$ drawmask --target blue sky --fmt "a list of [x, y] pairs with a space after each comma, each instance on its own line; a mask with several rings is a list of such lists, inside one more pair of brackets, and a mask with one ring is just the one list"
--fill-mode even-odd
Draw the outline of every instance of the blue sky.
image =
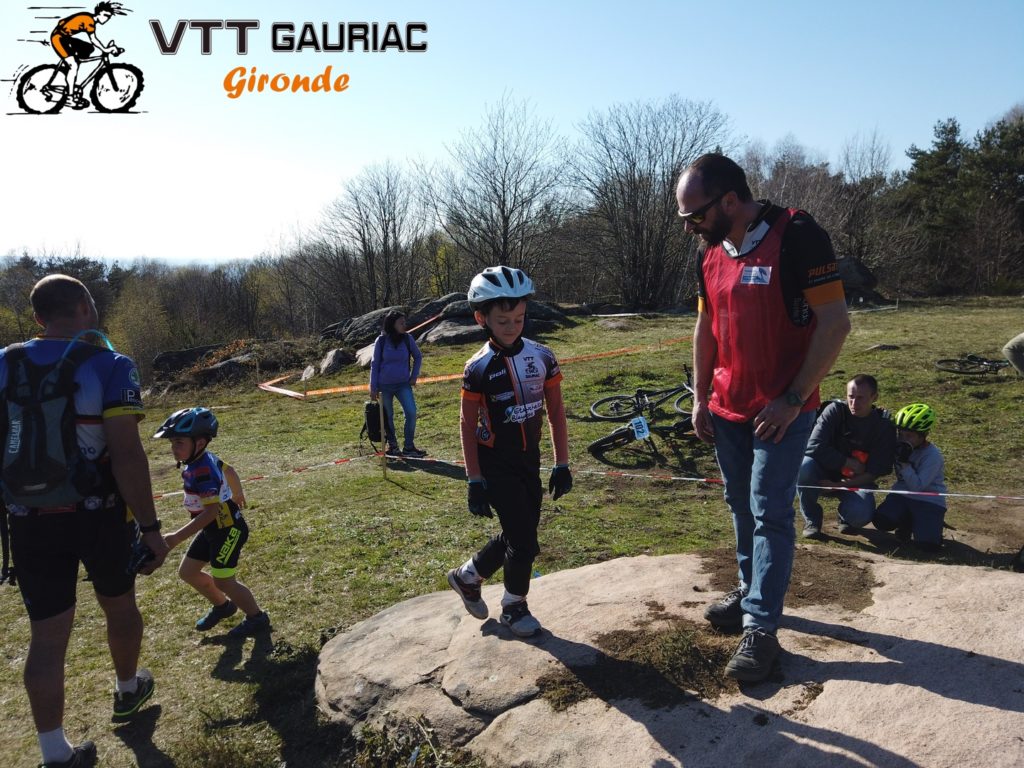
[[[135, 115], [105, 115], [89, 110], [46, 116], [21, 115], [13, 94], [13, 78], [26, 67], [56, 59], [52, 49], [21, 39], [46, 39], [54, 20], [34, 17], [65, 15], [75, 1], [61, 0], [59, 10], [31, 10], [27, 0], [5, 0], [0, 9], [0, 252], [82, 254], [128, 261], [139, 256], [179, 261], [221, 261], [283, 251], [314, 224], [322, 207], [339, 195], [343, 182], [373, 162], [443, 158], [445, 146], [481, 121], [486, 108], [506, 93], [523, 100], [567, 135], [589, 114], [617, 103], [663, 99], [671, 94], [712, 103], [730, 118], [736, 135], [771, 145], [788, 135], [832, 163], [850, 139], [875, 132], [890, 146], [894, 167], [906, 167], [905, 151], [910, 145], [929, 146], [936, 121], [956, 116], [968, 137], [1024, 99], [1024, 3], [1019, 0], [830, 3], [794, 1], [713, 3], [686, 0], [469, 2], [465, 0], [314, 2], [238, 2], [122, 0], [134, 12], [98, 28], [101, 41], [113, 38], [145, 73], [146, 87]], [[308, 22], [426, 22], [425, 53], [288, 53], [271, 51], [271, 24]], [[345, 93], [248, 93], [228, 99], [223, 78], [234, 67], [256, 68], [259, 74], [317, 75], [328, 66], [351, 79]], [[169, 35], [178, 19], [256, 19], [246, 56], [237, 55], [233, 30], [213, 31], [211, 55], [201, 55], [199, 31], [187, 30], [176, 55], [161, 55], [148, 23], [155, 18]]]

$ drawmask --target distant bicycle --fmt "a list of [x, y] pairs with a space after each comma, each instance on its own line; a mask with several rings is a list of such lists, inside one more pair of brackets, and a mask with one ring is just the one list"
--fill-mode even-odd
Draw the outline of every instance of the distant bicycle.
[[[135, 105], [144, 87], [144, 76], [139, 68], [131, 64], [109, 62], [109, 54], [104, 52], [99, 56], [79, 59], [80, 62], [100, 61], [80, 84], [81, 92], [85, 94], [87, 85], [92, 82], [90, 97], [97, 110], [103, 112], [126, 112]], [[68, 65], [64, 60], [59, 64], [44, 64], [30, 70], [20, 78], [17, 88], [17, 102], [22, 109], [33, 114], [50, 114], [59, 112], [67, 103], [71, 94], [65, 86]], [[124, 53], [124, 48], [116, 48], [114, 56]]]
[[1010, 365], [1009, 361], [989, 359], [975, 354], [967, 354], [960, 358], [952, 359], [940, 359], [935, 362], [935, 367], [941, 371], [960, 374], [997, 374]]
[[619, 394], [599, 399], [590, 406], [590, 414], [600, 420], [619, 421], [632, 418], [645, 413], [649, 421], [653, 421], [657, 408], [672, 398], [675, 412], [688, 416], [691, 412], [693, 392], [690, 368], [684, 366], [686, 378], [682, 385], [660, 390], [637, 389], [633, 395]]

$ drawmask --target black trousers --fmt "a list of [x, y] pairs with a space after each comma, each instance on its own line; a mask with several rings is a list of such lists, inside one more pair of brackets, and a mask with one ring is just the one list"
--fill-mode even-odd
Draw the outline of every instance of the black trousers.
[[539, 555], [538, 531], [543, 491], [540, 476], [539, 450], [514, 454], [500, 454], [483, 447], [479, 453], [482, 473], [486, 481], [488, 501], [496, 513], [501, 525], [501, 533], [493, 537], [472, 557], [478, 574], [486, 579], [503, 567], [504, 587], [509, 593], [524, 596], [528, 593], [535, 558]]

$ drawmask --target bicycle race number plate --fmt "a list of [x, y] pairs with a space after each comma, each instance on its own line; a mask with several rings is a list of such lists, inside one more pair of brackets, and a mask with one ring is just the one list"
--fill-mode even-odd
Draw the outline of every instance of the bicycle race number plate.
[[630, 426], [637, 440], [642, 440], [650, 437], [650, 432], [647, 421], [643, 416], [638, 416], [630, 421]]

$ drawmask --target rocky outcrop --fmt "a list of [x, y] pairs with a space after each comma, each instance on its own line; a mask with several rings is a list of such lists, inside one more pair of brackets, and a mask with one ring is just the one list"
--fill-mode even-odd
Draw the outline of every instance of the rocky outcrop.
[[[704, 606], [717, 596], [699, 555], [627, 558], [546, 575], [531, 582], [530, 607], [545, 627], [537, 639], [519, 640], [497, 621], [501, 583], [483, 588], [491, 617], [481, 622], [467, 615], [453, 591], [429, 594], [396, 604], [333, 638], [322, 649], [315, 686], [321, 710], [350, 726], [381, 725], [388, 716], [413, 719], [422, 715], [445, 743], [462, 745], [490, 765], [547, 768], [733, 767], [746, 765], [829, 766], [1018, 766], [1024, 764], [1024, 612], [1019, 599], [1019, 574], [964, 566], [892, 561], [877, 555], [833, 553], [855, 572], [868, 571], [866, 608], [824, 604], [788, 608], [778, 635], [783, 647], [780, 674], [761, 684], [730, 689], [716, 696], [687, 696], [672, 702], [651, 702], [651, 679], [639, 665], [612, 660], [600, 647], [607, 637], [680, 619], [701, 623]], [[585, 694], [558, 711], [539, 692], [551, 674], [567, 674]], [[595, 668], [626, 681], [625, 687], [609, 688]], [[796, 579], [790, 593], [811, 588]], [[801, 580], [816, 579], [812, 569]]]
[[165, 376], [171, 374], [175, 374], [199, 361], [205, 354], [224, 347], [224, 343], [220, 343], [179, 350], [162, 352], [155, 356], [152, 362], [154, 376]]

